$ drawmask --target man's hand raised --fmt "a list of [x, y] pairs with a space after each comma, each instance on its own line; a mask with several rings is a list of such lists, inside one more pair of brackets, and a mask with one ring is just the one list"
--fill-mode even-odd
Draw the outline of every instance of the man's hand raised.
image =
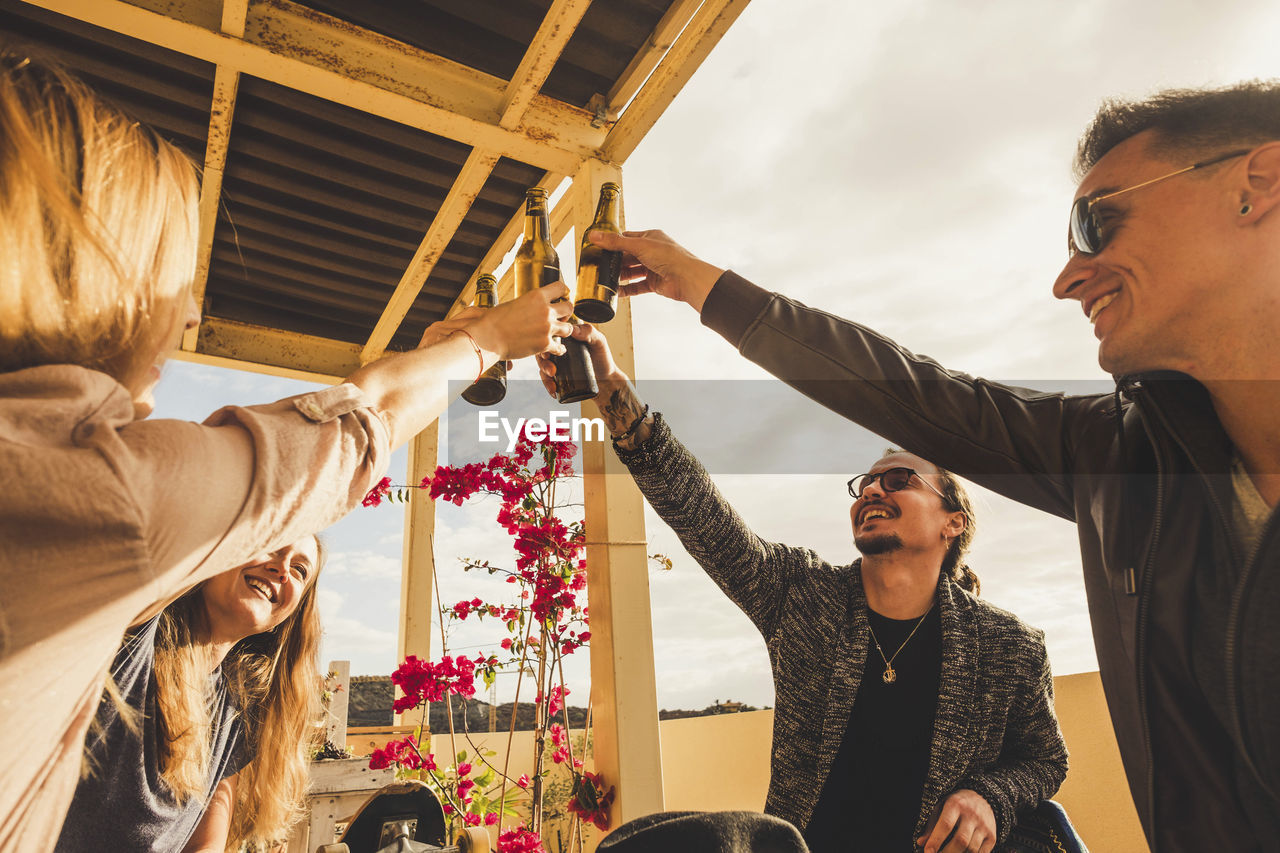
[[649, 292], [657, 293], [673, 300], [686, 302], [700, 312], [706, 297], [724, 270], [701, 260], [687, 251], [660, 230], [626, 231], [621, 235], [598, 231], [589, 232], [588, 239], [604, 249], [623, 252], [623, 266], [620, 277], [622, 296], [632, 296]]
[[[629, 378], [615, 363], [604, 335], [590, 323], [582, 323], [573, 327], [572, 336], [587, 344], [600, 391], [595, 399], [598, 405], [604, 405], [615, 388], [626, 384]], [[556, 397], [554, 378], [556, 371], [555, 365], [549, 353], [541, 353], [536, 358], [540, 373], [540, 379], [551, 396]]]
[[989, 803], [978, 793], [969, 789], [961, 789], [952, 793], [944, 802], [933, 825], [926, 829], [926, 834], [916, 840], [917, 846], [923, 848], [924, 853], [990, 853], [996, 845], [997, 831], [994, 813]]

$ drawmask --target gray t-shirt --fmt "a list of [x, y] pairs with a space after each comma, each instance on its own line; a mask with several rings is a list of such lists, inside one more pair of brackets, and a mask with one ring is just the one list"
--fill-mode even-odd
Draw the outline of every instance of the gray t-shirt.
[[212, 735], [209, 784], [204, 794], [191, 797], [184, 805], [175, 802], [161, 778], [157, 749], [156, 702], [153, 672], [158, 616], [126, 634], [110, 673], [127, 705], [142, 712], [140, 734], [132, 733], [119, 718], [113, 703], [104, 697], [98, 712], [99, 730], [90, 733], [87, 745], [95, 770], [92, 776], [80, 780], [56, 846], [57, 853], [116, 851], [147, 851], [175, 853], [185, 846], [208, 807], [209, 799], [218, 782], [236, 773], [245, 763], [242, 724], [235, 704], [229, 697], [220, 671], [211, 678], [209, 695]]

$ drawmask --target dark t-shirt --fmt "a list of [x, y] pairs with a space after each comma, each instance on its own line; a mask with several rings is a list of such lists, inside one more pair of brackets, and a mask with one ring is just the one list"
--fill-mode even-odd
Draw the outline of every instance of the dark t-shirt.
[[914, 850], [914, 835], [929, 758], [938, 695], [941, 664], [941, 628], [938, 608], [934, 605], [902, 651], [893, 657], [919, 620], [892, 620], [868, 610], [868, 619], [886, 657], [892, 658], [896, 679], [892, 684], [883, 680], [885, 665], [873, 642], [869, 646], [866, 663], [849, 724], [812, 817], [804, 835], [812, 853], [838, 853], [870, 851], [877, 853]]
[[99, 730], [89, 735], [88, 744], [94, 774], [80, 781], [56, 846], [57, 853], [116, 851], [180, 851], [190, 838], [208, 806], [210, 797], [218, 782], [238, 771], [244, 764], [241, 723], [234, 703], [228, 695], [220, 671], [210, 678], [208, 698], [212, 725], [212, 738], [209, 782], [205, 794], [193, 796], [184, 805], [175, 802], [161, 778], [157, 750], [156, 704], [153, 672], [158, 616], [127, 634], [114, 662], [111, 673], [127, 706], [142, 712], [139, 735], [130, 731], [118, 717], [113, 703], [104, 697], [98, 711]]

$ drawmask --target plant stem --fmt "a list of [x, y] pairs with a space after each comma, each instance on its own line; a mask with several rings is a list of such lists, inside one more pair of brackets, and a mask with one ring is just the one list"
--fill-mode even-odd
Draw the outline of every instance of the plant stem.
[[[510, 720], [507, 746], [502, 774], [503, 780], [499, 800], [499, 814], [498, 835], [501, 836], [505, 820], [505, 801], [506, 787], [509, 777], [508, 773], [518, 709], [518, 702], [525, 672], [525, 666], [527, 661], [528, 643], [523, 641], [520, 667], [517, 673], [517, 682]], [[522, 624], [521, 631], [525, 630]]]

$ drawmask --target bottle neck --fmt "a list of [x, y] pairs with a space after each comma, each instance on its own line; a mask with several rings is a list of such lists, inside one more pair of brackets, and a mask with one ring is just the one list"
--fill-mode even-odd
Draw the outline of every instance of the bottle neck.
[[606, 191], [601, 194], [598, 204], [592, 228], [598, 228], [605, 226], [615, 231], [620, 230], [620, 194], [615, 191]]
[[548, 215], [544, 202], [531, 202], [527, 205], [524, 229], [524, 237], [525, 241], [550, 242]]

